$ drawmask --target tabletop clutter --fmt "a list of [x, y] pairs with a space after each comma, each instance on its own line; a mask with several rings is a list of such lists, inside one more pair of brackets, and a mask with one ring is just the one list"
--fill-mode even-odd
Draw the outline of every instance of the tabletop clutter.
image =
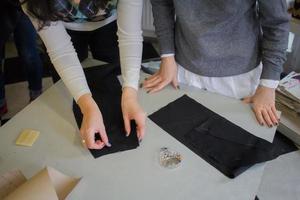
[[287, 112], [292, 115], [296, 115], [300, 116], [300, 73], [292, 72], [285, 77], [281, 80], [280, 80], [278, 88], [276, 90], [276, 103], [278, 107], [282, 107], [286, 108]]
[[[156, 111], [148, 116], [156, 124], [180, 142], [229, 178], [235, 178], [255, 164], [268, 161], [277, 158], [280, 154], [273, 144], [265, 140], [255, 136], [209, 109], [187, 95], [183, 96]], [[91, 149], [90, 151], [95, 158], [118, 152], [135, 149], [139, 146], [139, 142], [136, 136], [136, 130], [133, 128], [130, 137], [126, 138], [122, 117], [121, 103], [122, 88], [120, 83], [115, 75], [107, 76], [110, 72], [105, 69], [90, 68], [85, 70], [85, 74], [90, 88], [94, 98], [100, 109], [104, 118], [104, 123], [112, 143], [112, 147], [105, 147], [100, 150], [95, 150]], [[160, 165], [167, 168], [174, 168], [180, 164], [182, 160], [180, 153], [170, 150], [166, 147], [162, 147], [160, 153]], [[78, 127], [80, 127], [82, 120], [82, 115], [79, 108], [75, 102], [73, 102], [73, 111]], [[95, 136], [95, 140], [100, 140], [99, 136]], [[134, 121], [131, 126], [135, 127]]]
[[[229, 180], [235, 178], [249, 169], [256, 164], [268, 161], [274, 159], [283, 154], [291, 151], [283, 151], [274, 144], [268, 141], [254, 135], [237, 125], [206, 107], [185, 93], [184, 95], [157, 109], [148, 116], [155, 124], [205, 161], [218, 173], [219, 172]], [[130, 150], [137, 151], [140, 145], [136, 135], [136, 131], [133, 127], [130, 137], [126, 137], [123, 123], [122, 112], [120, 103], [122, 90], [120, 83], [115, 75], [107, 76], [111, 72], [104, 69], [94, 68], [90, 68], [85, 70], [85, 72], [88, 82], [96, 102], [99, 106], [104, 117], [104, 122], [110, 137], [113, 148], [109, 147], [105, 147], [101, 150], [90, 150], [93, 157], [99, 159], [103, 156], [109, 156], [109, 154]], [[28, 180], [17, 170], [12, 171], [0, 176], [0, 199], [5, 197], [5, 200], [32, 199], [43, 199], [47, 200], [45, 193], [49, 199], [65, 199], [82, 179], [69, 177], [51, 167], [47, 167]], [[299, 74], [295, 73], [291, 73], [281, 81], [277, 93], [276, 101], [288, 107], [294, 112], [299, 114], [300, 110], [300, 83]], [[171, 148], [162, 145], [160, 149], [153, 149], [153, 154], [157, 154], [157, 160], [161, 167], [172, 170], [180, 166], [185, 161], [181, 153], [175, 148]], [[17, 145], [30, 146], [34, 143], [39, 136], [40, 132], [30, 129], [25, 129], [20, 135], [16, 143]], [[82, 115], [77, 105], [73, 101], [73, 114], [79, 128], [82, 120]], [[135, 127], [133, 120], [131, 126]], [[95, 140], [100, 139], [98, 135]]]

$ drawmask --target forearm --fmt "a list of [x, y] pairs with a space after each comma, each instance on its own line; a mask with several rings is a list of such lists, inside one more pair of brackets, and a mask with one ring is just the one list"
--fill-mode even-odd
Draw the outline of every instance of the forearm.
[[118, 26], [118, 30], [119, 46], [121, 67], [123, 80], [123, 87], [129, 87], [138, 90], [138, 86], [140, 70], [142, 55], [143, 45], [143, 41], [141, 25], [142, 13], [143, 4], [143, 0], [119, 0], [117, 12], [118, 12], [118, 21], [117, 19]]
[[172, 0], [151, 0], [154, 20], [154, 24], [156, 32], [160, 46], [160, 54], [170, 54], [175, 53], [174, 31], [175, 21], [175, 13], [173, 4]]
[[263, 34], [261, 52], [262, 50], [262, 57], [263, 69], [261, 79], [280, 80], [280, 74], [282, 71], [284, 63], [286, 59], [286, 50], [288, 45], [289, 25], [289, 17], [287, 11], [287, 6], [285, 0], [275, 0], [271, 2], [267, 0], [259, 0], [259, 16]]
[[[61, 40], [62, 46], [59, 48], [51, 50], [53, 48], [47, 47], [48, 54], [55, 68], [58, 73], [71, 94], [77, 102], [82, 95], [90, 93], [90, 91], [81, 65], [78, 58], [71, 41], [69, 35], [65, 35], [67, 36], [62, 42]], [[46, 37], [41, 34], [40, 33], [41, 38]]]
[[[45, 45], [47, 49], [48, 54], [56, 70], [62, 79], [64, 83], [76, 101], [84, 94], [89, 94], [90, 92], [89, 88], [87, 84], [83, 70], [76, 53], [72, 43], [70, 37], [67, 33], [61, 21], [53, 22], [48, 26], [44, 27], [43, 29], [39, 30], [38, 23], [37, 19], [33, 18], [32, 16], [28, 15], [33, 24], [38, 31], [38, 33]], [[26, 14], [26, 7], [25, 5], [21, 6]]]
[[97, 105], [93, 99], [91, 95], [92, 94], [85, 94], [81, 96], [80, 96], [77, 102], [78, 106], [79, 106], [82, 113], [83, 114], [84, 114], [94, 111], [94, 110], [97, 106]]

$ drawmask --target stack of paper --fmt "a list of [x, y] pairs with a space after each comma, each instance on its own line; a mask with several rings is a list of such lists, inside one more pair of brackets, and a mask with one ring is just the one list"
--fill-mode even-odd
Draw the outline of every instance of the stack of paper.
[[292, 112], [297, 114], [300, 115], [300, 73], [292, 72], [289, 74], [280, 81], [279, 86], [276, 91], [276, 103], [287, 108]]

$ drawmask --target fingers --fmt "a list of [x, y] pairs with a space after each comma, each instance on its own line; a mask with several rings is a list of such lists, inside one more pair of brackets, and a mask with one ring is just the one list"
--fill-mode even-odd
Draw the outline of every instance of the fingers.
[[278, 119], [274, 113], [271, 108], [262, 108], [260, 109], [254, 109], [254, 110], [256, 117], [257, 121], [262, 125], [266, 125], [270, 127], [277, 126], [278, 124]]
[[267, 110], [265, 109], [264, 108], [261, 112], [264, 119], [266, 123], [269, 127], [272, 127], [273, 125], [272, 121]]
[[92, 149], [102, 149], [104, 146], [105, 145], [104, 142], [100, 141], [96, 142], [95, 139], [95, 135], [96, 131], [91, 130], [87, 130], [85, 131], [81, 131], [81, 136], [82, 138], [85, 142], [87, 148]]
[[176, 75], [172, 82], [172, 86], [176, 89], [178, 89], [179, 88], [178, 83], [177, 77]]
[[159, 71], [156, 72], [156, 73], [149, 77], [145, 79], [144, 83], [148, 83], [154, 80], [159, 77], [161, 77], [159, 75]]
[[96, 143], [98, 145], [101, 147], [101, 150], [104, 146], [105, 148], [105, 143], [100, 140], [97, 140]]
[[100, 135], [102, 141], [107, 147], [111, 147], [111, 145], [108, 139], [106, 131], [104, 127], [100, 129], [99, 128], [98, 132]]
[[137, 135], [140, 142], [144, 137], [145, 133], [145, 127], [146, 115], [144, 114], [142, 115], [141, 115], [135, 119], [136, 125], [137, 123]]
[[136, 98], [132, 98], [130, 99], [126, 98], [122, 98], [122, 109], [124, 125], [127, 136], [129, 136], [132, 127], [131, 126], [131, 120], [134, 120], [135, 122], [135, 126], [137, 126], [132, 128], [136, 128], [136, 133], [139, 140], [143, 140], [142, 139], [144, 136], [145, 132], [145, 128], [146, 114], [141, 107], [140, 107]]
[[[135, 121], [136, 125], [137, 136], [140, 141], [142, 140], [145, 134], [145, 123], [146, 115], [144, 114], [141, 114], [134, 116], [133, 120]], [[127, 138], [130, 134], [131, 130], [130, 120], [127, 116], [123, 116], [124, 120], [124, 122], [126, 133]]]
[[153, 87], [161, 82], [161, 77], [159, 76], [154, 76], [153, 78], [148, 80], [148, 79], [145, 81], [144, 82], [143, 87], [146, 89], [152, 88]]
[[161, 79], [162, 78], [158, 77], [152, 81], [150, 81], [146, 83], [143, 85], [145, 89], [150, 89], [154, 87], [160, 83], [161, 83]]
[[[146, 89], [151, 89], [148, 91], [153, 91], [151, 92], [158, 91], [154, 89], [159, 88], [162, 86], [163, 87], [170, 83], [169, 82], [168, 80], [162, 80], [161, 76], [158, 74], [156, 74], [152, 76], [151, 77], [144, 81], [143, 86]], [[178, 89], [178, 83], [177, 76], [175, 76], [172, 82], [173, 87], [176, 89]]]
[[[109, 142], [105, 129], [105, 127], [102, 128], [98, 130], [95, 130], [91, 129], [87, 130], [81, 129], [80, 131], [82, 140], [85, 146], [90, 149], [101, 149], [105, 146], [111, 147], [111, 145]], [[101, 140], [99, 140], [95, 141], [95, 134], [96, 134], [99, 133], [101, 138]]]
[[177, 79], [177, 66], [175, 60], [169, 60], [172, 62], [168, 62], [166, 59], [164, 63], [163, 60], [159, 71], [155, 73], [155, 74], [144, 81], [143, 86], [147, 91], [148, 93], [152, 93], [157, 92], [163, 89], [167, 85], [172, 83], [173, 87], [177, 89], [178, 89], [177, 84], [178, 86]]
[[254, 109], [254, 111], [256, 118], [260, 125], [264, 126], [265, 125], [265, 121], [260, 110], [256, 109]]
[[273, 113], [277, 120], [277, 123], [279, 123], [279, 117], [277, 113], [277, 110], [275, 106], [271, 106], [271, 109]]
[[127, 116], [128, 115], [123, 115], [124, 124], [127, 138], [129, 136], [131, 131], [130, 120]]
[[262, 105], [258, 106], [256, 102], [254, 102], [252, 97], [250, 96], [242, 99], [243, 102], [248, 104], [253, 103], [253, 110], [255, 114], [257, 120], [262, 126], [265, 125], [270, 126], [268, 127], [277, 126], [278, 124], [278, 119], [276, 110], [275, 106]]
[[276, 111], [274, 114], [272, 107], [271, 109], [270, 107], [267, 111], [269, 116], [271, 120], [273, 125], [276, 126], [278, 125], [278, 120]]
[[154, 87], [148, 90], [147, 92], [149, 93], [153, 93], [157, 92], [161, 90], [167, 85], [170, 83], [167, 81], [163, 81], [161, 82]]

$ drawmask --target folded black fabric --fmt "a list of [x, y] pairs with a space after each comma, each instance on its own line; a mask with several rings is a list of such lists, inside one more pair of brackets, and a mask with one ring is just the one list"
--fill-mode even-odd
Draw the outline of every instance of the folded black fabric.
[[[129, 137], [126, 137], [122, 114], [121, 107], [121, 99], [122, 89], [120, 84], [116, 76], [114, 67], [111, 65], [106, 66], [96, 67], [86, 69], [85, 74], [91, 91], [94, 99], [99, 107], [101, 111], [109, 140], [113, 147], [105, 147], [100, 150], [89, 150], [95, 158], [108, 154], [137, 148], [139, 146], [139, 142], [137, 136], [135, 127], [136, 127], [135, 123], [132, 120], [131, 125], [131, 133]], [[73, 110], [74, 114], [78, 127], [81, 127], [82, 117], [83, 117], [79, 107], [74, 101], [73, 104]], [[97, 134], [94, 140], [99, 140], [100, 138], [99, 134]]]
[[257, 163], [264, 162], [275, 158], [279, 155], [278, 150], [275, 149], [272, 143], [255, 136], [205, 107], [188, 96], [185, 95], [171, 103], [149, 116], [149, 118], [167, 132], [209, 163], [229, 178], [233, 178], [242, 173], [250, 167]]

